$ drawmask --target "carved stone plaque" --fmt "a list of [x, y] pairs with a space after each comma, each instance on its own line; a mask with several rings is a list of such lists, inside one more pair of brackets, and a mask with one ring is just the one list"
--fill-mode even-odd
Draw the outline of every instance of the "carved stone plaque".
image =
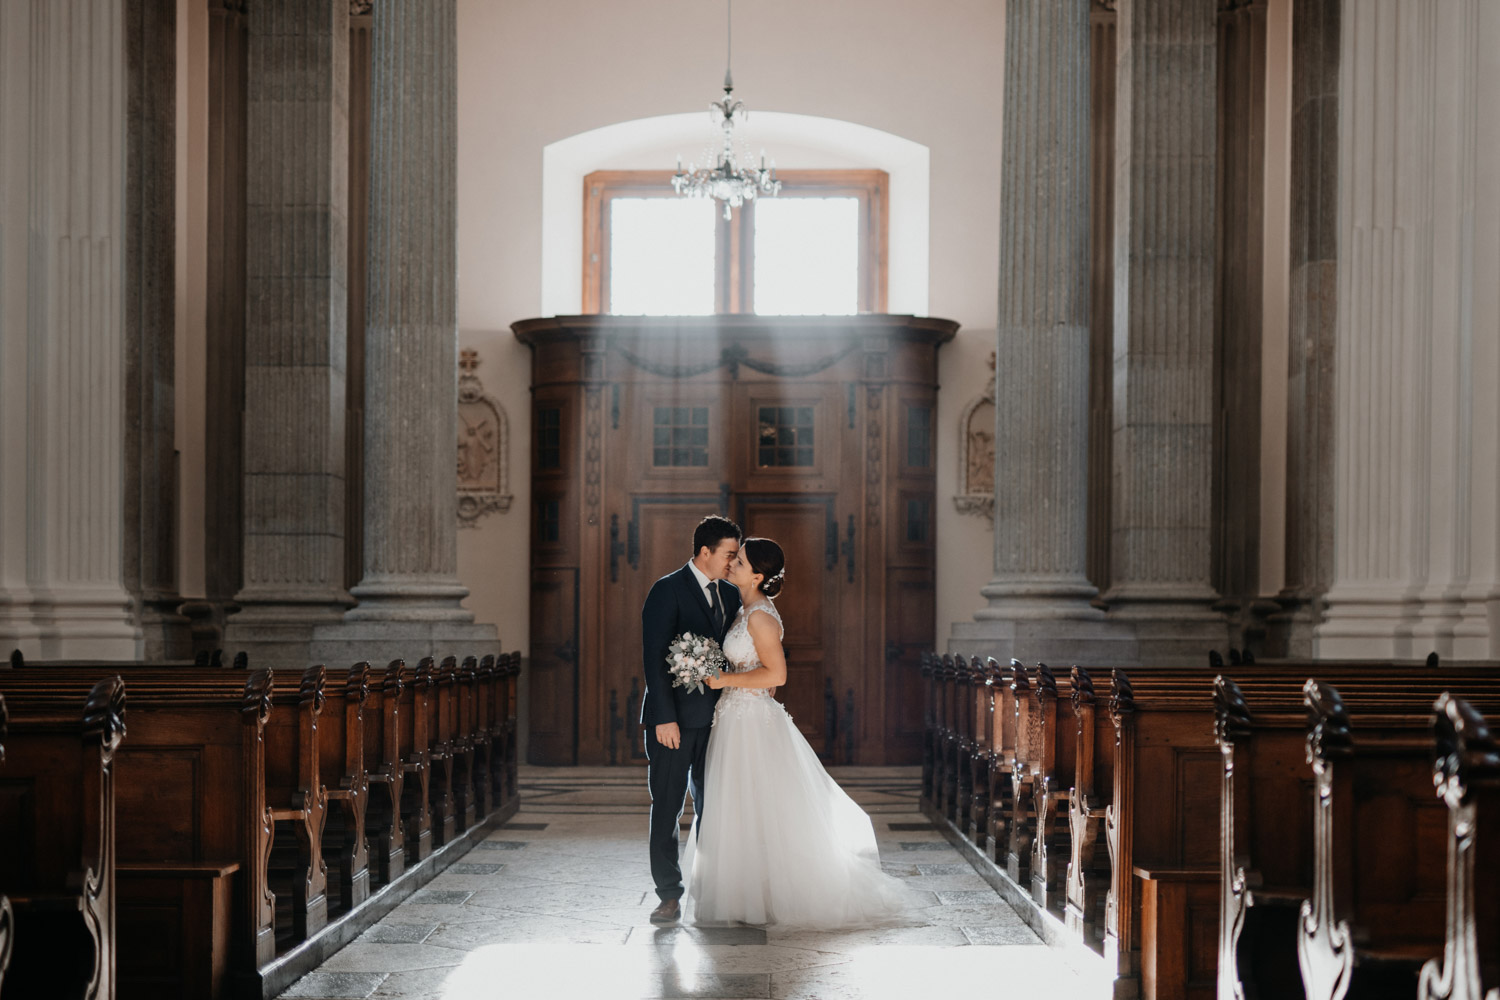
[[[972, 514], [993, 521], [995, 458], [995, 382], [992, 374], [986, 393], [970, 402], [963, 411], [959, 429], [959, 491], [954, 498], [956, 509], [961, 513]], [[993, 373], [996, 361], [992, 351], [990, 365]]]
[[458, 397], [457, 471], [458, 481], [458, 514], [460, 527], [474, 527], [481, 517], [493, 511], [506, 512], [511, 504], [512, 496], [509, 490], [508, 461], [509, 444], [508, 423], [503, 406], [486, 392], [475, 372], [480, 362], [476, 350], [466, 348], [461, 352]]

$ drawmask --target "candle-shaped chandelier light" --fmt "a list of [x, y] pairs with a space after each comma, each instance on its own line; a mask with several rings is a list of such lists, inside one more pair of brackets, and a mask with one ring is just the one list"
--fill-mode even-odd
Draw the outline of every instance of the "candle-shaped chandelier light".
[[741, 166], [740, 159], [749, 160], [748, 150], [742, 145], [742, 151], [737, 157], [734, 139], [734, 124], [748, 119], [748, 111], [740, 100], [734, 98], [731, 68], [732, 36], [732, 0], [727, 0], [726, 65], [722, 100], [710, 103], [710, 116], [715, 126], [722, 129], [722, 143], [717, 150], [711, 145], [705, 152], [705, 167], [690, 163], [685, 171], [679, 155], [672, 185], [678, 194], [694, 197], [710, 197], [724, 201], [724, 218], [732, 218], [732, 210], [760, 193], [777, 194], [782, 186], [777, 178], [773, 160], [768, 169], [764, 149], [761, 153], [759, 167]]

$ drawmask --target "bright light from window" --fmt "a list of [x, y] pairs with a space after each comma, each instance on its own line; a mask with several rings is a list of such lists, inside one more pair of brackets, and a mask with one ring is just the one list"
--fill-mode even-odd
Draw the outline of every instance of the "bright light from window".
[[755, 204], [754, 311], [761, 315], [849, 315], [859, 312], [859, 202], [856, 198], [763, 198]]
[[617, 198], [610, 201], [610, 241], [609, 312], [618, 315], [709, 315], [715, 312], [715, 204], [703, 199]]

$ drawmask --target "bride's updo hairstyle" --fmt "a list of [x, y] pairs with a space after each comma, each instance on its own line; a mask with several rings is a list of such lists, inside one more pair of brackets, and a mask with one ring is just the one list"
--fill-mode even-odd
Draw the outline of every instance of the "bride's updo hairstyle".
[[784, 554], [780, 546], [772, 540], [758, 537], [744, 539], [741, 548], [752, 571], [764, 577], [758, 589], [768, 597], [775, 598], [781, 590], [785, 567]]

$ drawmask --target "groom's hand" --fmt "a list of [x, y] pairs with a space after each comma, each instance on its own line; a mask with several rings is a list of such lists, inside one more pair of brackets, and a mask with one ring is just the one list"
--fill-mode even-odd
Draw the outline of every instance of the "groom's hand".
[[680, 731], [678, 723], [672, 722], [657, 725], [655, 729], [657, 742], [663, 746], [674, 750], [680, 748]]

